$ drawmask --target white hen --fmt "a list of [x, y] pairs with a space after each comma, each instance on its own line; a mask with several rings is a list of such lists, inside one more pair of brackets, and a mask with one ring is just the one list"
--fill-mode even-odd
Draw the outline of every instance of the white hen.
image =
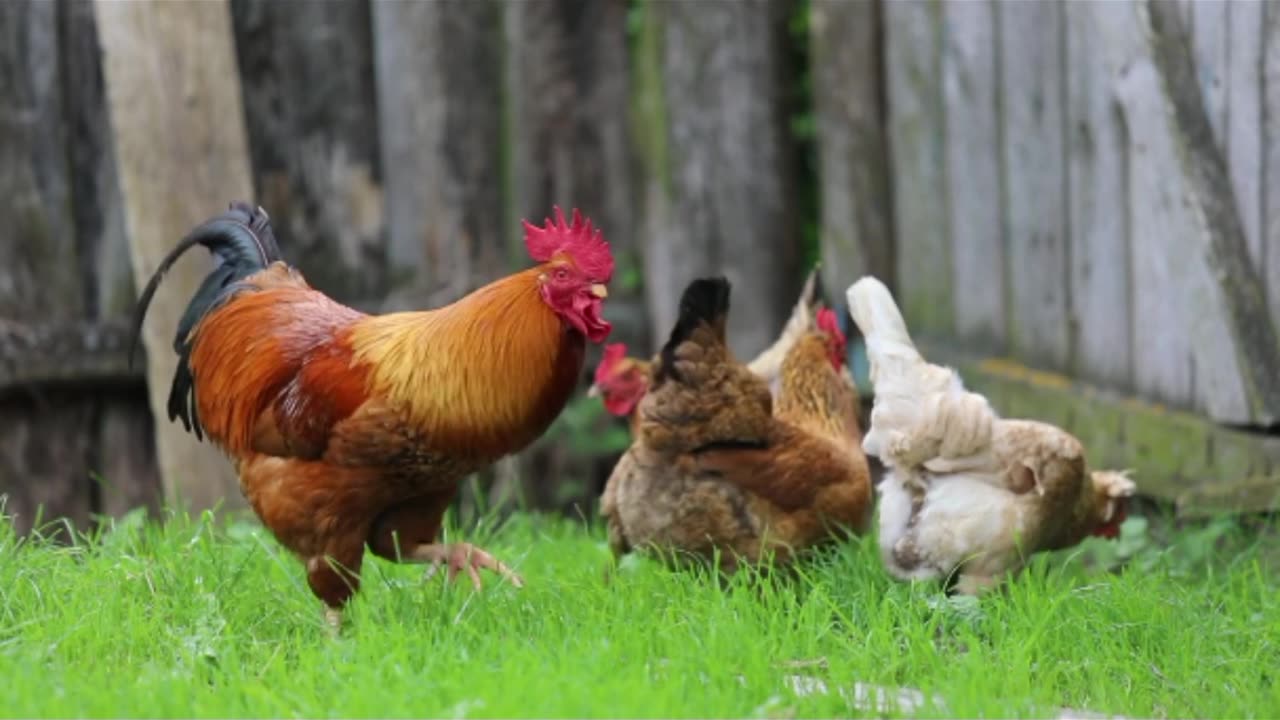
[[847, 290], [848, 306], [866, 341], [875, 401], [863, 447], [866, 454], [878, 456], [887, 469], [880, 487], [879, 536], [882, 558], [890, 573], [902, 579], [935, 579], [955, 575], [958, 590], [971, 595], [996, 583], [1005, 573], [1019, 569], [1033, 552], [1072, 546], [1089, 534], [1114, 537], [1124, 517], [1125, 501], [1137, 488], [1124, 472], [1086, 472], [1083, 448], [1077, 439], [1061, 429], [1040, 422], [1001, 419], [982, 395], [966, 391], [956, 371], [928, 363], [920, 354], [888, 289], [874, 277], [864, 277]]

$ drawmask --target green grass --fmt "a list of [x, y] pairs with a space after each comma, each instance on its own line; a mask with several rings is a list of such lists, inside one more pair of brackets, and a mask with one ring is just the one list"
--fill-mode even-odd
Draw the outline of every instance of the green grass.
[[[600, 573], [608, 555], [600, 534], [568, 521], [517, 515], [500, 529], [484, 527], [466, 533], [518, 568], [529, 585], [521, 591], [489, 580], [483, 593], [420, 580], [421, 569], [367, 560], [364, 590], [352, 607], [343, 638], [330, 639], [296, 562], [255, 525], [175, 516], [160, 525], [131, 518], [70, 546], [17, 538], [7, 524], [0, 528], [0, 714], [7, 716], [305, 716], [778, 717], [868, 714], [852, 700], [854, 683], [915, 688], [944, 700], [915, 709], [918, 716], [1054, 716], [1061, 707], [1144, 716], [1274, 717], [1280, 714], [1280, 595], [1268, 564], [1277, 532], [1272, 525], [1246, 534], [1223, 522], [1153, 542], [1140, 519], [1129, 521], [1123, 543], [1041, 558], [1005, 592], [973, 602], [944, 599], [933, 585], [896, 584], [882, 574], [872, 541], [856, 542], [802, 564], [799, 578], [741, 576], [726, 583], [697, 572], [671, 573], [647, 561], [628, 561], [608, 586]], [[1124, 560], [1119, 573], [1094, 569]]]

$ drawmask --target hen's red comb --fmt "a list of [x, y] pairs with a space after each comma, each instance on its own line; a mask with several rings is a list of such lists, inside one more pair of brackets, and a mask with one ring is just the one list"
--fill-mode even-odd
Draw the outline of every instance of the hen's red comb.
[[602, 384], [609, 379], [618, 363], [625, 358], [626, 352], [626, 347], [624, 343], [615, 343], [605, 346], [602, 358], [595, 371], [594, 380], [595, 384]]
[[829, 308], [823, 308], [817, 311], [816, 318], [816, 324], [819, 330], [832, 336], [843, 344], [846, 339], [843, 333], [840, 329], [837, 317], [834, 311]]
[[525, 245], [532, 259], [537, 262], [547, 262], [560, 252], [571, 258], [575, 266], [592, 280], [598, 282], [609, 282], [614, 268], [614, 261], [608, 244], [599, 230], [575, 208], [572, 213], [572, 223], [566, 223], [562, 210], [557, 206], [553, 208], [555, 219], [545, 218], [543, 227], [536, 226], [526, 220], [522, 221], [525, 232]]

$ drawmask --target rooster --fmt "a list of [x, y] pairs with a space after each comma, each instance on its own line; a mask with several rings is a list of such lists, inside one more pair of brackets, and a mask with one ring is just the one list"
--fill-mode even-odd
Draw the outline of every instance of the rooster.
[[201, 244], [220, 261], [193, 296], [178, 327], [173, 349], [180, 356], [168, 403], [169, 416], [200, 438], [206, 435], [233, 460], [243, 492], [266, 527], [305, 563], [308, 583], [335, 628], [341, 623], [340, 611], [358, 589], [364, 548], [388, 560], [446, 566], [451, 580], [464, 571], [479, 590], [479, 568], [493, 570], [519, 586], [521, 578], [488, 553], [467, 544], [437, 544], [442, 517], [463, 478], [530, 444], [545, 431], [571, 397], [581, 372], [587, 342], [603, 343], [612, 328], [600, 315], [614, 263], [607, 241], [575, 210], [569, 223], [558, 208], [542, 228], [524, 222], [526, 250], [537, 265], [484, 286], [450, 305], [427, 311], [367, 315], [342, 305], [310, 287], [298, 271], [283, 261], [265, 211], [237, 203], [229, 211], [197, 227], [165, 258], [141, 295], [136, 320], [138, 329], [162, 277], [184, 251]]
[[874, 277], [864, 277], [847, 290], [848, 306], [866, 341], [875, 399], [863, 450], [883, 461], [887, 471], [880, 486], [879, 538], [883, 560], [890, 573], [901, 579], [950, 579], [962, 594], [976, 594], [998, 583], [1005, 574], [1019, 569], [1033, 552], [1071, 547], [1089, 535], [1115, 538], [1125, 517], [1126, 501], [1137, 489], [1125, 471], [1087, 471], [1082, 444], [1066, 431], [1041, 422], [1001, 419], [983, 396], [966, 390], [955, 370], [927, 363], [914, 346], [903, 319], [887, 288]]
[[718, 556], [720, 569], [731, 572], [743, 563], [758, 563], [767, 553], [783, 564], [802, 551], [834, 540], [841, 530], [864, 531], [872, 494], [866, 460], [858, 448], [857, 391], [844, 368], [844, 340], [831, 310], [822, 309], [786, 353], [779, 368], [779, 392], [775, 402], [764, 379], [734, 360], [724, 340], [730, 285], [722, 277], [694, 281], [682, 295], [679, 320], [653, 366], [653, 385], [639, 406], [632, 445], [611, 474], [601, 504], [614, 557], [642, 548], [708, 560]]

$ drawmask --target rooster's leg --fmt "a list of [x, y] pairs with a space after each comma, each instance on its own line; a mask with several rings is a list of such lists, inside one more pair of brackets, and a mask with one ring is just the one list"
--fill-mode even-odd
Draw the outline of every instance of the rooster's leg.
[[308, 583], [314, 593], [325, 605], [325, 619], [332, 632], [336, 634], [340, 631], [342, 620], [342, 609], [359, 587], [359, 572], [362, 560], [363, 548], [358, 544], [352, 549], [344, 548], [345, 552], [337, 552], [310, 558], [307, 563], [307, 575]]
[[508, 567], [483, 550], [464, 543], [444, 544], [433, 542], [439, 533], [442, 517], [456, 491], [454, 486], [436, 493], [422, 496], [398, 504], [384, 511], [374, 525], [369, 542], [370, 549], [379, 556], [396, 562], [425, 563], [431, 566], [427, 576], [433, 575], [441, 566], [448, 565], [448, 579], [453, 580], [464, 570], [477, 590], [481, 588], [479, 569], [487, 569], [499, 574], [518, 587], [523, 585], [522, 579]]

